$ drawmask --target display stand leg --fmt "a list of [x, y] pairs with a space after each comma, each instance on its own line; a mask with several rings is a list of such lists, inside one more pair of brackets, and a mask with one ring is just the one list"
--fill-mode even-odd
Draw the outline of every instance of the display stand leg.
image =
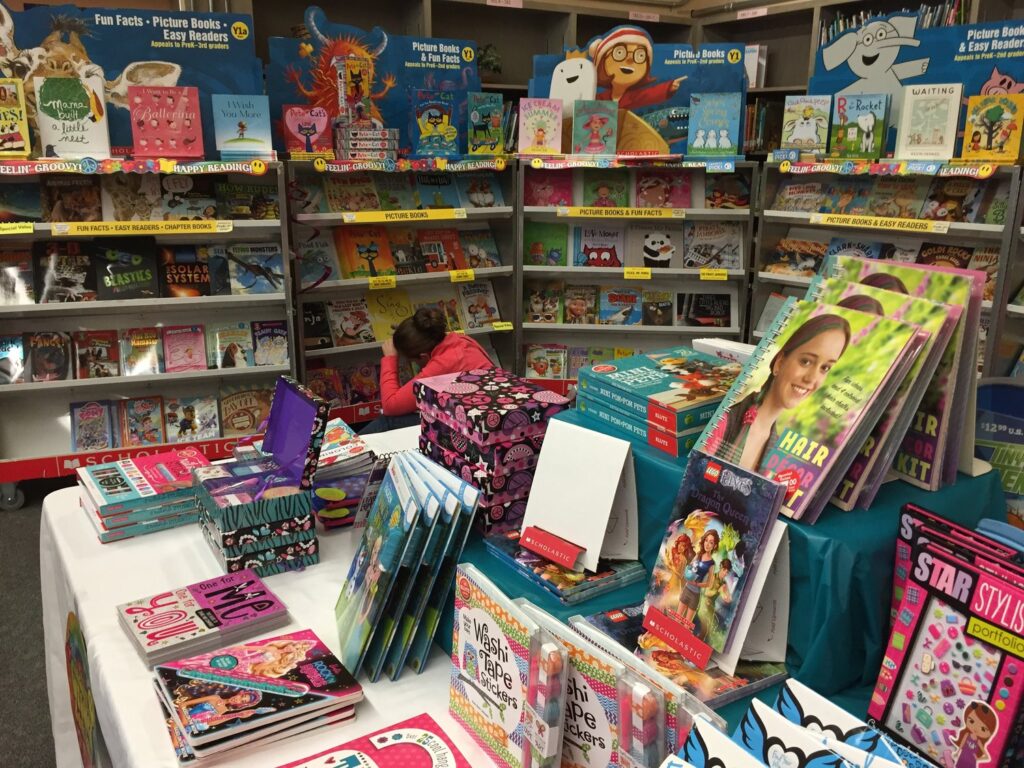
[[25, 502], [24, 492], [18, 487], [16, 482], [0, 483], [0, 510], [7, 511], [15, 511], [21, 508]]

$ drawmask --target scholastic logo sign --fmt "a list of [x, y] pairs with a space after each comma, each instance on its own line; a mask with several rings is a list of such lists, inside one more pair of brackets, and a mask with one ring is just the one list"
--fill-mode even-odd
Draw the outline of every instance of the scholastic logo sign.
[[722, 466], [717, 463], [709, 461], [704, 473], [704, 477], [707, 481], [718, 484], [722, 470]]
[[460, 595], [464, 601], [469, 601], [472, 593], [471, 590], [471, 585], [468, 578], [462, 576], [459, 580], [459, 591]]
[[603, 364], [599, 365], [592, 366], [592, 372], [601, 374], [608, 373], [612, 373], [616, 371], [617, 367], [613, 365]]

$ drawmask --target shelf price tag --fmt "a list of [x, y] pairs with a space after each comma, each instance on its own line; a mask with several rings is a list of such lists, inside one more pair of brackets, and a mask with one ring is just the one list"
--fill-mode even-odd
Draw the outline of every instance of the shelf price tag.
[[685, 209], [659, 208], [613, 207], [582, 207], [574, 206], [570, 207], [560, 206], [556, 208], [556, 216], [561, 217], [592, 218], [624, 218], [647, 219], [680, 219], [685, 218]]
[[397, 284], [396, 276], [392, 275], [385, 275], [381, 276], [372, 276], [368, 278], [368, 287], [372, 290], [382, 290], [395, 288]]
[[467, 218], [466, 208], [446, 208], [442, 209], [416, 210], [406, 210], [342, 212], [342, 221], [347, 224], [360, 223], [380, 223], [446, 220], [461, 220]]
[[0, 222], [0, 235], [18, 235], [33, 234], [34, 227], [32, 222]]
[[724, 281], [728, 279], [728, 270], [721, 268], [701, 268], [699, 271], [699, 279], [703, 281], [705, 280], [712, 281]]
[[459, 269], [449, 271], [450, 279], [451, 283], [472, 282], [475, 278], [475, 274], [473, 269]]
[[811, 224], [833, 226], [878, 229], [887, 229], [910, 233], [935, 233], [944, 234], [949, 232], [949, 222], [943, 221], [853, 215], [843, 214], [812, 213], [809, 220]]
[[508, 321], [497, 321], [492, 324], [492, 330], [499, 332], [511, 332], [514, 328], [512, 323]]
[[624, 279], [631, 280], [650, 280], [652, 277], [652, 268], [648, 267], [625, 267], [623, 273]]
[[58, 222], [51, 225], [52, 234], [60, 236], [111, 236], [197, 234], [229, 233], [233, 231], [233, 222], [229, 220], [211, 220], [191, 221], [176, 221], [69, 222]]

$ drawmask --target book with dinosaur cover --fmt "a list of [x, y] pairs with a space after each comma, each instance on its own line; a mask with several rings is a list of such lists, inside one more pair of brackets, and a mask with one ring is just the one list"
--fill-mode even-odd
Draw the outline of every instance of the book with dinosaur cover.
[[560, 99], [520, 98], [519, 104], [518, 149], [520, 154], [543, 155], [556, 155], [561, 153], [563, 110], [563, 103]]
[[947, 83], [943, 84], [909, 85], [903, 86], [903, 97], [894, 158], [901, 160], [925, 160], [946, 161], [953, 157], [961, 108], [962, 83]]
[[161, 329], [155, 327], [126, 329], [121, 336], [121, 349], [122, 371], [124, 376], [155, 375], [163, 373], [162, 339]]
[[232, 295], [243, 295], [281, 293], [284, 289], [284, 263], [280, 245], [273, 243], [264, 243], [242, 244], [235, 243], [227, 246], [229, 279]]
[[160, 294], [158, 261], [153, 240], [148, 238], [120, 238], [115, 240], [93, 241], [91, 250], [93, 267], [96, 271], [97, 299], [111, 301], [125, 299], [158, 298]]
[[39, 331], [24, 334], [25, 372], [25, 381], [42, 382], [70, 380], [74, 378], [74, 361], [71, 335], [65, 332]]
[[33, 258], [30, 250], [6, 250], [0, 252], [0, 306], [7, 305], [30, 304], [35, 303], [36, 295], [33, 272]]
[[204, 329], [200, 324], [192, 326], [167, 326], [162, 329], [164, 366], [166, 372], [170, 373], [207, 370], [207, 356]]
[[179, 443], [215, 439], [220, 437], [220, 428], [219, 405], [215, 395], [202, 395], [191, 397], [168, 397], [164, 403], [164, 413], [166, 437], [168, 443]]
[[796, 149], [808, 152], [823, 153], [828, 142], [829, 115], [832, 104], [832, 96], [786, 95], [784, 105], [781, 141], [781, 149]]
[[163, 218], [162, 191], [159, 174], [116, 173], [102, 176], [100, 185], [102, 217], [104, 221], [157, 221]]
[[214, 119], [215, 141], [221, 160], [246, 159], [258, 158], [266, 160], [276, 159], [272, 144], [269, 103], [267, 95], [211, 94], [211, 102]]
[[695, 449], [782, 483], [787, 487], [783, 510], [789, 516], [813, 523], [833, 493], [921, 349], [916, 327], [900, 321], [845, 308], [790, 299], [765, 334], [743, 372], [732, 385]]
[[3, 129], [0, 133], [0, 157], [27, 158], [32, 148], [28, 124], [24, 88], [22, 78], [0, 78], [0, 121]]
[[133, 142], [133, 156], [143, 158], [202, 159], [204, 155], [202, 127], [198, 87], [187, 86], [127, 85], [127, 98]]
[[116, 330], [87, 330], [74, 332], [72, 335], [77, 363], [77, 379], [113, 377], [120, 375], [120, 349]]
[[85, 77], [32, 77], [37, 108], [36, 121], [41, 156], [68, 159], [92, 158], [98, 160], [111, 157], [106, 111], [107, 104], [102, 74], [90, 74]]
[[94, 222], [103, 220], [101, 185], [99, 177], [85, 175], [73, 176], [51, 175], [42, 176], [42, 219], [47, 222]]
[[354, 296], [345, 298], [333, 300], [327, 303], [328, 314], [335, 347], [373, 343], [377, 340], [374, 333], [366, 297], [362, 296]]
[[833, 107], [829, 151], [833, 157], [875, 159], [883, 156], [886, 144], [888, 115], [890, 98], [889, 94], [836, 94]]

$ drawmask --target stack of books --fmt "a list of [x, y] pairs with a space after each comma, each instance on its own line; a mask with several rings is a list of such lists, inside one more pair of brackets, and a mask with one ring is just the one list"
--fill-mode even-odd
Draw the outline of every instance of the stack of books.
[[234, 750], [246, 744], [261, 745], [313, 729], [352, 720], [355, 715], [355, 705], [363, 699], [362, 687], [315, 633], [308, 629], [226, 647], [154, 667], [154, 687], [167, 717], [168, 731], [180, 762]]
[[197, 447], [186, 447], [175, 450], [76, 469], [80, 492], [80, 505], [87, 515], [102, 543], [107, 543], [195, 522], [197, 518], [196, 496], [192, 483], [192, 470], [208, 467], [210, 463]]
[[354, 522], [356, 509], [365, 493], [374, 463], [375, 455], [366, 444], [341, 418], [328, 422], [320, 454], [317, 473], [312, 492], [312, 508], [319, 522], [327, 529], [346, 527]]
[[549, 419], [568, 407], [568, 399], [536, 384], [499, 368], [420, 379], [414, 383], [414, 390], [421, 419], [420, 452], [475, 485], [482, 493], [477, 524], [485, 533], [518, 530], [523, 517], [537, 462]]
[[287, 608], [252, 570], [243, 570], [156, 594], [117, 606], [118, 620], [143, 660], [149, 667], [186, 656], [221, 647], [237, 640], [283, 626], [289, 619]]
[[577, 408], [587, 426], [612, 435], [640, 441], [676, 457], [685, 456], [693, 446], [742, 368], [739, 364], [685, 347], [676, 347], [584, 367], [579, 370]]

